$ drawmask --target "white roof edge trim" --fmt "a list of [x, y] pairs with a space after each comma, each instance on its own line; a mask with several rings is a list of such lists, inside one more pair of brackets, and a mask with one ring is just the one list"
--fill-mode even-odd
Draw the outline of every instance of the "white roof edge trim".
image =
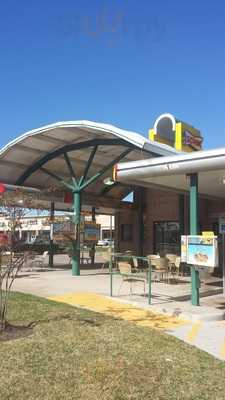
[[138, 133], [122, 129], [109, 124], [101, 123], [94, 122], [86, 120], [80, 120], [76, 121], [64, 121], [51, 124], [40, 127], [41, 128], [34, 129], [24, 133], [11, 141], [3, 147], [0, 151], [0, 155], [1, 155], [17, 144], [21, 142], [28, 137], [34, 136], [48, 131], [53, 129], [62, 128], [78, 128], [82, 129], [98, 130], [102, 132], [112, 134], [132, 144], [141, 149], [150, 152], [154, 152], [153, 147], [159, 155], [166, 155], [173, 154], [178, 152], [171, 147], [167, 145], [151, 141]]
[[161, 158], [148, 159], [140, 160], [136, 161], [122, 162], [117, 165], [118, 170], [121, 170], [129, 168], [144, 167], [155, 165], [163, 165], [169, 163], [173, 163], [177, 162], [197, 160], [214, 157], [225, 156], [225, 147], [222, 148], [198, 151], [190, 153], [181, 153], [179, 152], [178, 154], [165, 157]]
[[183, 154], [171, 157], [165, 157], [122, 163], [117, 164], [117, 174], [118, 180], [122, 179], [132, 179], [132, 177], [141, 179], [145, 179], [153, 177], [194, 173], [213, 170], [225, 169], [225, 147], [220, 149], [200, 151], [193, 153]]
[[173, 131], [175, 131], [176, 125], [176, 119], [172, 114], [168, 113], [163, 113], [165, 114], [161, 114], [156, 120], [154, 124], [154, 130], [157, 134], [157, 126], [161, 119], [166, 118], [170, 119], [172, 123]]
[[181, 152], [176, 150], [176, 149], [168, 145], [150, 140], [147, 141], [144, 146], [144, 150], [153, 152], [158, 153], [160, 148], [160, 151], [162, 156], [171, 156], [181, 154]]

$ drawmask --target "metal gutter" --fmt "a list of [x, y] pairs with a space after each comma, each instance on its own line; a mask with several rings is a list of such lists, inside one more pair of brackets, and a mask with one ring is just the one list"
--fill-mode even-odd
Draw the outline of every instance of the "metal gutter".
[[142, 179], [154, 177], [188, 174], [207, 171], [219, 170], [225, 168], [225, 147], [220, 149], [201, 151], [188, 154], [187, 153], [168, 157], [162, 157], [154, 159], [143, 160], [121, 163], [116, 166], [116, 176], [118, 181]]

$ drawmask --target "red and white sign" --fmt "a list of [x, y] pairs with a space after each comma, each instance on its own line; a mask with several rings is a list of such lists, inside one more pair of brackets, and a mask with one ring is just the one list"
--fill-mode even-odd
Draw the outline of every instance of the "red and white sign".
[[201, 148], [202, 143], [203, 139], [201, 137], [197, 136], [195, 136], [190, 132], [186, 130], [185, 132], [184, 130], [184, 144], [190, 146], [196, 150], [200, 150]]
[[5, 193], [6, 189], [5, 185], [2, 183], [0, 183], [0, 194], [1, 194]]

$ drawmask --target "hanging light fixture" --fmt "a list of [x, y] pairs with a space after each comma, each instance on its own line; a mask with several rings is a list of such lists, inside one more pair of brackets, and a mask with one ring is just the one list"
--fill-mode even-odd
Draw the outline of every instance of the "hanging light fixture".
[[108, 177], [104, 179], [103, 182], [105, 185], [110, 186], [114, 185], [115, 182], [114, 181], [111, 177]]

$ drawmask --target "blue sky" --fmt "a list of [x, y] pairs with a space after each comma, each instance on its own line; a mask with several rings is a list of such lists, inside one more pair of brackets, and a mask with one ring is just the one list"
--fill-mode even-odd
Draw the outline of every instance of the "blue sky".
[[114, 124], [123, 128], [134, 130], [145, 135], [157, 116], [164, 112], [169, 112], [200, 129], [205, 138], [205, 148], [225, 146], [225, 4], [224, 0], [154, 1], [149, 0], [135, 1], [74, 0], [28, 1], [3, 0], [0, 5], [1, 16], [0, 33], [0, 107], [1, 125], [0, 146], [27, 130], [46, 124], [62, 120], [86, 119]]

